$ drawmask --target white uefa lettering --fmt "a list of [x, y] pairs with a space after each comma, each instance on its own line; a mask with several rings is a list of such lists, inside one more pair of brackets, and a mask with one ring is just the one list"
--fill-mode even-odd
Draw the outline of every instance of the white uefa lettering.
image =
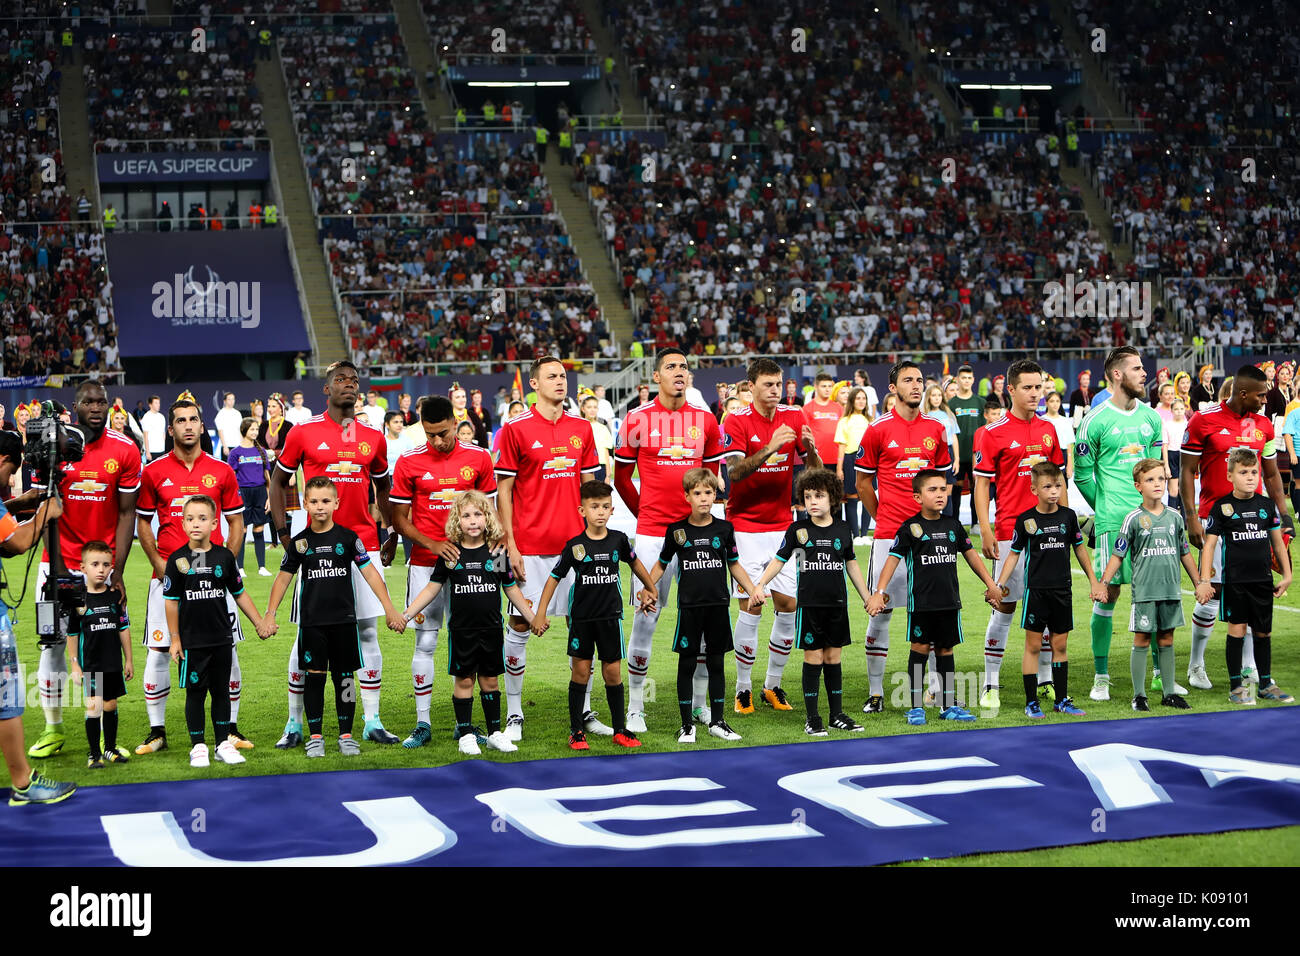
[[571, 810], [562, 805], [562, 801], [609, 800], [671, 791], [700, 792], [723, 789], [722, 785], [703, 777], [681, 777], [668, 779], [584, 787], [568, 787], [543, 790], [512, 788], [476, 795], [476, 799], [489, 807], [493, 814], [534, 839], [557, 846], [631, 850], [757, 842], [823, 836], [803, 823], [761, 824], [711, 828], [682, 829], [635, 835], [611, 832], [600, 825], [607, 821], [655, 821], [684, 820], [754, 811], [754, 807], [736, 800], [719, 800], [686, 804], [658, 805], [630, 804], [591, 811]]
[[1153, 780], [1144, 764], [1151, 762], [1170, 762], [1199, 769], [1210, 787], [1240, 779], [1249, 779], [1300, 784], [1300, 766], [1216, 755], [1203, 755], [1164, 750], [1123, 743], [1111, 743], [1069, 752], [1070, 757], [1088, 780], [1102, 806], [1108, 810], [1125, 810], [1173, 802], [1167, 792]]
[[1019, 775], [966, 780], [945, 780], [865, 788], [851, 781], [856, 777], [890, 775], [908, 773], [928, 773], [965, 768], [998, 766], [983, 757], [963, 757], [929, 759], [894, 763], [866, 764], [826, 768], [787, 775], [777, 781], [779, 786], [801, 797], [818, 803], [866, 826], [878, 828], [891, 828], [945, 824], [943, 820], [915, 809], [901, 802], [908, 798], [965, 794], [979, 791], [1043, 786], [1042, 784]]

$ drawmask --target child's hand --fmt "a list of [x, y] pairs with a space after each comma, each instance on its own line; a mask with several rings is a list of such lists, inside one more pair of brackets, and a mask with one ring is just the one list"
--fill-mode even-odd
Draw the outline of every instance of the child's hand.
[[1289, 574], [1284, 574], [1280, 580], [1274, 591], [1275, 598], [1280, 598], [1284, 597], [1292, 581], [1292, 576]]
[[768, 592], [760, 588], [756, 587], [749, 592], [750, 596], [747, 608], [747, 612], [753, 614], [761, 610], [762, 605], [768, 600], [770, 596]]
[[995, 609], [1000, 605], [1009, 592], [1006, 587], [993, 586], [986, 588], [984, 599], [989, 605]]
[[133, 661], [128, 659], [124, 664], [124, 679], [128, 681], [132, 680], [134, 675], [134, 670]]
[[531, 628], [534, 635], [539, 636], [543, 635], [549, 629], [549, 620], [547, 615], [543, 614], [539, 614], [534, 616]]
[[638, 593], [637, 597], [640, 605], [639, 610], [643, 613], [648, 614], [654, 612], [657, 602], [657, 591], [647, 588], [642, 588]]
[[1101, 603], [1107, 603], [1109, 595], [1107, 586], [1099, 581], [1089, 589], [1094, 602]]
[[173, 638], [169, 651], [172, 662], [178, 664], [181, 658], [182, 652], [179, 641]]
[[[1205, 604], [1212, 600], [1213, 594], [1213, 586], [1211, 582], [1206, 581], [1202, 581], [1195, 590], [1196, 603]], [[1282, 592], [1285, 593], [1285, 587]]]
[[69, 673], [69, 681], [74, 684], [80, 684], [83, 679], [83, 673], [79, 665], [75, 662], [73, 662]]
[[408, 622], [406, 617], [394, 609], [387, 612], [386, 617], [388, 627], [394, 632], [399, 634], [403, 633], [406, 628]]
[[882, 594], [872, 594], [869, 598], [866, 604], [866, 608], [870, 616], [876, 616], [885, 608], [885, 596]]

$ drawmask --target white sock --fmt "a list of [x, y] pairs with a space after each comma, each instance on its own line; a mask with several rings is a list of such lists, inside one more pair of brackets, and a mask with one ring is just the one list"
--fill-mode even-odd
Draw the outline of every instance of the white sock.
[[507, 716], [522, 716], [522, 690], [526, 661], [527, 642], [531, 633], [527, 628], [519, 632], [507, 625], [504, 643], [505, 669], [504, 681], [507, 701]]
[[237, 651], [237, 645], [232, 645], [232, 659], [229, 683], [230, 717], [230, 722], [232, 726], [237, 724], [242, 687], [242, 674]]
[[1043, 684], [1052, 683], [1052, 653], [1050, 635], [1044, 632], [1039, 654], [1038, 683]]
[[358, 681], [363, 708], [363, 714], [366, 722], [379, 719], [383, 661], [382, 654], [378, 639], [377, 619], [357, 622], [361, 646], [362, 667], [358, 675]]
[[584, 713], [588, 713], [592, 711], [592, 705], [591, 700], [592, 690], [596, 673], [596, 667], [593, 666], [587, 683], [584, 701]]
[[991, 614], [989, 623], [986, 629], [984, 653], [985, 659], [985, 675], [984, 684], [988, 687], [1000, 687], [1000, 669], [1012, 621], [1012, 614], [994, 610]]
[[1208, 603], [1194, 605], [1191, 645], [1189, 660], [1189, 669], [1204, 665], [1205, 650], [1211, 636], [1214, 624], [1219, 612], [1220, 604], [1219, 598], [1215, 597]]
[[883, 680], [889, 649], [889, 624], [892, 614], [892, 610], [885, 610], [869, 620], [865, 642], [869, 683], [869, 692], [871, 696], [883, 696]]
[[633, 614], [633, 623], [627, 653], [628, 683], [628, 712], [633, 713], [644, 712], [644, 685], [651, 655], [654, 632], [659, 613], [657, 609], [653, 614], [647, 615], [637, 612]]
[[412, 659], [411, 670], [417, 717], [417, 722], [430, 723], [430, 713], [434, 671], [434, 656], [437, 646], [438, 630], [417, 630], [415, 648]]
[[758, 628], [762, 616], [743, 611], [739, 611], [733, 633], [733, 644], [736, 660], [736, 694], [746, 691], [752, 691], [752, 681], [751, 674], [756, 658]]
[[1242, 664], [1243, 670], [1249, 668], [1256, 679], [1259, 675], [1255, 658], [1254, 645], [1253, 630], [1248, 627], [1243, 640], [1243, 649]]
[[302, 727], [303, 722], [305, 682], [305, 672], [299, 669], [300, 638], [296, 638], [291, 648], [288, 665], [288, 720]]
[[38, 669], [38, 682], [41, 704], [47, 724], [52, 725], [62, 724], [62, 702], [66, 694], [67, 675], [66, 644], [62, 643], [52, 647], [41, 648]]
[[164, 727], [166, 704], [170, 689], [170, 655], [164, 650], [155, 650], [151, 649], [146, 651], [146, 656], [142, 678], [148, 719], [151, 727]]
[[927, 665], [928, 667], [927, 673], [929, 690], [933, 693], [936, 699], [940, 699], [942, 694], [942, 683], [938, 672], [935, 652], [933, 646], [929, 652]]
[[692, 708], [702, 708], [707, 712], [710, 708], [710, 703], [708, 699], [708, 670], [705, 656], [698, 656], [697, 665], [693, 677], [693, 695]]
[[795, 637], [795, 612], [776, 612], [769, 640], [769, 659], [764, 684], [765, 689], [780, 687], [785, 665], [791, 653]]

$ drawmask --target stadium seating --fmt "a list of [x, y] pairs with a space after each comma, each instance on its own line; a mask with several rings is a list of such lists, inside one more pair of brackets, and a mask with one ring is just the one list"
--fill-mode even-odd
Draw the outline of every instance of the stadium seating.
[[30, 33], [23, 36], [0, 36], [0, 82], [9, 92], [4, 122], [0, 129], [4, 144], [0, 148], [0, 215], [8, 222], [68, 221], [72, 211], [66, 189], [66, 177], [59, 141], [59, 97], [62, 74], [55, 46]]
[[452, 62], [490, 59], [494, 54], [494, 30], [504, 27], [505, 54], [593, 54], [597, 50], [579, 4], [573, 0], [544, 0], [521, 6], [511, 0], [498, 0], [468, 4], [439, 0], [424, 0], [422, 6], [436, 49]]

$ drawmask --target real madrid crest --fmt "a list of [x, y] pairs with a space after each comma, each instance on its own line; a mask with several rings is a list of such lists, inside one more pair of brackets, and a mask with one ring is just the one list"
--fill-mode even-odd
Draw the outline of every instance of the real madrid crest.
[[1225, 517], [1230, 517], [1233, 515], [1234, 511], [1232, 504], [1225, 501], [1221, 506], [1221, 511]]
[[909, 530], [914, 537], [919, 539], [923, 533], [921, 525], [918, 523], [911, 523], [909, 526]]
[[575, 560], [582, 561], [585, 557], [586, 553], [585, 546], [581, 544], [573, 546], [571, 550]]
[[307, 541], [304, 539], [300, 539], [295, 542], [295, 549], [300, 554], [305, 554], [307, 550]]
[[687, 536], [685, 530], [680, 528], [675, 530], [674, 535], [674, 539], [679, 546], [685, 546], [687, 540]]
[[1025, 528], [1028, 533], [1032, 535], [1037, 533], [1038, 528], [1036, 520], [1031, 518], [1025, 521]]
[[799, 544], [806, 544], [809, 538], [808, 530], [801, 528], [796, 531], [796, 538]]

